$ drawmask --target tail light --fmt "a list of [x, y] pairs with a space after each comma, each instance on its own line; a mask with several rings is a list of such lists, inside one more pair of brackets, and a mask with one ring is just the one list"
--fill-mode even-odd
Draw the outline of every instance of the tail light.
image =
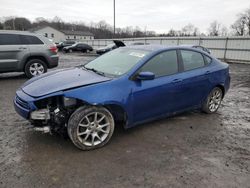
[[50, 46], [49, 50], [54, 53], [57, 53], [58, 52], [58, 48], [55, 46]]

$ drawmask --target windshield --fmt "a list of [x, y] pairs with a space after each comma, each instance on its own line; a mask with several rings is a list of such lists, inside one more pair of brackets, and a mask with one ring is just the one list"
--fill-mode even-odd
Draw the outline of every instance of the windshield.
[[117, 77], [122, 75], [126, 73], [135, 65], [146, 55], [150, 52], [148, 51], [133, 49], [119, 48], [117, 49], [112, 51], [99, 57], [85, 65], [85, 68], [90, 69], [95, 69], [96, 71], [104, 73], [105, 75], [109, 75]]

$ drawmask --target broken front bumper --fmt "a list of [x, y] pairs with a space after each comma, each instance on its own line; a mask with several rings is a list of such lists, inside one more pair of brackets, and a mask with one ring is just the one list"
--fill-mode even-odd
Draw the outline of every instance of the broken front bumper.
[[29, 119], [30, 115], [31, 112], [37, 109], [33, 102], [33, 98], [26, 94], [21, 90], [17, 90], [16, 95], [14, 98], [14, 106], [17, 113], [21, 116], [26, 119]]

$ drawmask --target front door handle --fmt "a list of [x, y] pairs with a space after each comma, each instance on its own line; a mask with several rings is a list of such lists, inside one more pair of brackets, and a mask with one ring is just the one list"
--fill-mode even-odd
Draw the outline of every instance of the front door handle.
[[206, 75], [211, 73], [209, 72], [211, 71], [206, 71], [205, 73]]
[[177, 83], [182, 82], [182, 79], [175, 79], [171, 82], [173, 83]]

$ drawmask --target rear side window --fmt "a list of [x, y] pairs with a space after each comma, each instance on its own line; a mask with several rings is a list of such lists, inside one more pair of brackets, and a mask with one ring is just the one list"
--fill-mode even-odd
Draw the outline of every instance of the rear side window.
[[21, 43], [24, 44], [31, 45], [35, 45], [44, 44], [39, 38], [35, 36], [25, 35], [20, 35]]
[[197, 52], [186, 50], [181, 50], [181, 54], [183, 62], [184, 67], [184, 71], [190, 70], [205, 66], [204, 58], [203, 58], [202, 54], [201, 54]]
[[0, 45], [20, 45], [20, 39], [18, 35], [14, 34], [0, 34]]
[[165, 76], [177, 73], [178, 71], [178, 67], [177, 54], [176, 50], [171, 50], [173, 51], [169, 51], [161, 53], [157, 55], [150, 60], [141, 68], [140, 72], [153, 72], [157, 78], [158, 77]]

